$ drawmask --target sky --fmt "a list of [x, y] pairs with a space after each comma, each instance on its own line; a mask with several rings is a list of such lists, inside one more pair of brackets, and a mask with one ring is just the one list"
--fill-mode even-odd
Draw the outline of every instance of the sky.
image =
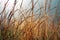
[[[32, 7], [30, 6], [31, 4], [30, 5], [31, 0], [24, 0], [23, 3], [22, 7], [25, 8]], [[12, 6], [13, 6], [14, 0], [9, 0], [8, 5], [7, 3], [7, 8], [5, 9], [10, 10], [11, 10]], [[0, 11], [3, 9], [4, 5], [7, 1], [8, 0], [0, 0]], [[16, 8], [19, 8], [20, 4], [21, 4], [22, 0], [18, 0], [18, 2], [16, 6]], [[43, 4], [43, 0], [39, 0], [40, 4]], [[36, 0], [33, 1], [36, 2]]]
[[[27, 9], [31, 8], [31, 3], [30, 5], [31, 0], [24, 0], [23, 3], [22, 7], [23, 9]], [[40, 9], [39, 8], [39, 7], [44, 6], [44, 1], [46, 0], [39, 0], [37, 4], [35, 5], [34, 12], [35, 14], [36, 10]], [[13, 6], [14, 0], [9, 0], [9, 1], [5, 10], [10, 11], [11, 11]], [[0, 13], [3, 9], [4, 5], [7, 1], [8, 0], [0, 0]], [[57, 6], [59, 0], [52, 0], [51, 7], [51, 9], [56, 6]], [[17, 8], [18, 10], [21, 4], [22, 0], [17, 0], [18, 3], [17, 4], [15, 8], [15, 11]], [[55, 9], [54, 8], [51, 12], [51, 14], [54, 14], [55, 13]], [[36, 1], [38, 0], [34, 0], [34, 4]], [[38, 13], [39, 13], [40, 12], [38, 12]]]
[[[31, 0], [24, 0], [23, 2], [23, 6], [21, 7], [26, 8], [31, 7], [30, 4]], [[9, 0], [8, 5], [7, 3], [7, 8], [5, 9], [10, 10], [11, 10], [12, 6], [13, 6], [14, 0]], [[8, 0], [0, 0], [0, 10], [1, 12], [4, 6], [4, 3], [8, 2], [6, 1]], [[45, 0], [39, 0], [36, 6], [36, 9], [40, 6], [43, 5]], [[51, 8], [57, 5], [58, 1], [59, 0], [52, 0], [51, 7]], [[18, 0], [18, 2], [16, 6], [16, 8], [19, 8], [19, 4], [20, 5], [22, 0]], [[34, 0], [34, 4], [36, 1], [38, 0]], [[38, 4], [39, 2], [39, 5]]]

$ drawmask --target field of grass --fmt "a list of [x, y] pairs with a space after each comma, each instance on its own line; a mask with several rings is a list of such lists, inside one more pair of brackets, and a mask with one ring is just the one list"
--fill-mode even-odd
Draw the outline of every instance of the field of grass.
[[[6, 16], [8, 14], [8, 12], [7, 13], [5, 13], [5, 9], [8, 2], [9, 0], [6, 2], [4, 7], [1, 13], [0, 13], [0, 40], [60, 40], [60, 20], [56, 23], [54, 22], [54, 20], [53, 20], [56, 15], [52, 15], [51, 17], [50, 15], [47, 14], [50, 12], [50, 5], [48, 5], [48, 8], [49, 9], [48, 12], [46, 12], [46, 6], [47, 4], [46, 4], [47, 1], [45, 3], [44, 7], [40, 7], [40, 9], [39, 10], [41, 10], [42, 12], [40, 12], [40, 15], [39, 14], [34, 14], [33, 10], [34, 10], [34, 6], [35, 5], [34, 3], [33, 0], [32, 0], [31, 4], [32, 3], [32, 8], [29, 9], [27, 10], [24, 10], [25, 12], [21, 11], [22, 9], [14, 10], [15, 6], [17, 3], [16, 0], [14, 1], [14, 5], [13, 8], [9, 14], [8, 17]], [[19, 17], [18, 20], [15, 19], [14, 14], [16, 11], [19, 11]], [[22, 0], [20, 8], [21, 8], [21, 6], [23, 5], [22, 3], [23, 3], [23, 0]], [[57, 7], [55, 7], [57, 11]], [[42, 8], [44, 11], [41, 10]], [[44, 12], [44, 13], [41, 13]], [[51, 1], [50, 1], [51, 2]], [[21, 11], [21, 12], [20, 11]]]

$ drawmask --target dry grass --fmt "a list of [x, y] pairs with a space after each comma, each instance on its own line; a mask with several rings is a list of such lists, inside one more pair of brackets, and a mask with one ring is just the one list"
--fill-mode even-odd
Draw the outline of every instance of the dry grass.
[[[34, 10], [34, 6], [35, 4], [34, 4], [34, 0], [31, 0], [32, 1], [32, 8], [29, 9], [27, 11], [25, 10], [25, 12], [23, 11], [20, 13], [20, 11], [22, 9], [14, 10], [15, 7], [17, 3], [16, 0], [14, 1], [14, 5], [13, 8], [10, 13], [9, 12], [8, 19], [6, 19], [6, 16], [7, 14], [5, 14], [5, 8], [6, 8], [6, 6], [9, 0], [7, 1], [2, 12], [1, 12], [1, 15], [2, 17], [1, 17], [2, 19], [0, 19], [0, 40], [60, 40], [60, 21], [56, 25], [53, 20], [52, 20], [54, 16], [53, 17], [48, 15], [47, 13], [50, 12], [50, 6], [51, 4], [48, 5], [48, 9], [49, 9], [48, 12], [46, 12], [46, 6], [47, 5], [45, 1], [45, 5], [44, 5], [45, 6], [40, 8], [40, 9], [38, 9], [38, 12], [40, 10], [42, 11], [41, 9], [44, 9], [44, 11], [43, 10], [44, 14], [41, 16], [39, 14], [34, 14], [33, 10]], [[16, 11], [19, 11], [20, 16], [19, 16], [20, 18], [19, 18], [19, 21], [15, 19], [14, 19], [14, 14]], [[20, 7], [21, 8], [23, 4], [23, 0], [22, 1]], [[27, 16], [27, 14], [32, 14]], [[23, 16], [22, 19], [21, 16]], [[35, 17], [38, 16], [38, 18]], [[42, 14], [42, 12], [40, 12]], [[2, 15], [4, 15], [3, 17]], [[50, 2], [51, 3], [51, 1]], [[29, 12], [29, 11], [31, 11]], [[46, 1], [46, 0], [45, 0]], [[4, 14], [3, 14], [4, 13]], [[26, 14], [26, 15], [25, 14]]]

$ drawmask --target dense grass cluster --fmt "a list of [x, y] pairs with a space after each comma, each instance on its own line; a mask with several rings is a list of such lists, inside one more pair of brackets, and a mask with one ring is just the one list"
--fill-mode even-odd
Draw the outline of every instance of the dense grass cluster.
[[[46, 5], [47, 0], [45, 3], [44, 7], [39, 7], [41, 8], [37, 10], [39, 11], [39, 10], [43, 11], [39, 13], [41, 14], [34, 14], [33, 9], [34, 11], [34, 5], [37, 5], [35, 4], [34, 4], [33, 0], [32, 0], [31, 4], [32, 2], [32, 8], [31, 8], [27, 10], [21, 11], [22, 9], [21, 8], [23, 4], [23, 0], [22, 1], [20, 7], [20, 9], [14, 10], [15, 7], [17, 3], [16, 0], [14, 1], [14, 5], [13, 8], [9, 14], [8, 17], [6, 16], [8, 13], [9, 12], [5, 13], [5, 9], [7, 4], [9, 0], [5, 3], [5, 5], [1, 13], [0, 14], [0, 40], [60, 40], [60, 19], [56, 24], [53, 19], [56, 15], [49, 16], [48, 14], [50, 11], [50, 4], [48, 5], [48, 9], [49, 9], [47, 13], [46, 11], [46, 7], [47, 3]], [[15, 19], [14, 14], [16, 11], [19, 11], [20, 16], [19, 14], [19, 19], [17, 20]], [[57, 11], [57, 7], [53, 7], [56, 8]], [[45, 11], [40, 10], [42, 9]], [[51, 4], [51, 1], [50, 2]], [[36, 1], [36, 3], [37, 3], [37, 2]], [[25, 12], [24, 13], [24, 11], [25, 11]], [[43, 12], [43, 13], [42, 14], [42, 12]], [[22, 17], [21, 18], [21, 16], [22, 16]]]

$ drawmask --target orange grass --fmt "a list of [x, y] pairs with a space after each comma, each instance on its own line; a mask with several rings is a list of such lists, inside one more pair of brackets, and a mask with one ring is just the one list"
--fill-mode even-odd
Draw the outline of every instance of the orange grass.
[[[47, 5], [47, 0], [45, 0], [45, 4], [44, 7], [42, 7], [40, 9], [38, 9], [38, 11], [35, 12], [38, 12], [40, 10], [42, 11], [41, 9], [44, 9], [43, 13], [44, 12], [42, 16], [42, 12], [40, 12], [41, 14], [39, 15], [39, 14], [34, 14], [33, 10], [34, 10], [34, 5], [36, 5], [37, 2], [34, 4], [34, 0], [31, 0], [32, 3], [32, 8], [29, 9], [28, 10], [27, 9], [23, 11], [20, 13], [20, 10], [23, 4], [23, 0], [22, 1], [20, 6], [20, 9], [14, 10], [15, 7], [17, 3], [16, 0], [14, 1], [14, 5], [13, 8], [10, 13], [9, 12], [8, 19], [6, 19], [6, 16], [7, 14], [5, 15], [5, 12], [4, 12], [5, 11], [6, 5], [8, 3], [9, 0], [7, 1], [2, 12], [1, 13], [2, 14], [1, 16], [3, 15], [3, 12], [4, 12], [4, 14], [5, 16], [3, 16], [4, 18], [3, 19], [0, 19], [0, 33], [1, 35], [0, 36], [1, 38], [0, 38], [1, 40], [60, 40], [60, 21], [57, 23], [57, 25], [54, 24], [54, 21], [52, 20], [54, 16], [52, 17], [52, 16], [50, 16], [47, 13], [50, 12], [50, 6], [51, 4], [48, 5], [48, 8], [49, 9], [48, 12], [46, 12], [46, 5]], [[22, 19], [19, 19], [19, 21], [14, 18], [14, 14], [15, 12], [19, 11], [19, 14], [20, 16], [19, 17]], [[27, 14], [31, 14], [27, 16]], [[38, 18], [35, 17], [38, 16]], [[21, 18], [22, 15], [23, 17]], [[50, 1], [50, 3], [52, 2]], [[26, 16], [25, 13], [26, 13]], [[31, 11], [29, 12], [29, 11]], [[27, 11], [26, 10], [27, 10]], [[24, 11], [25, 11], [25, 12]], [[7, 12], [8, 13], [8, 12]], [[23, 12], [24, 12], [24, 13]], [[21, 15], [20, 14], [21, 14]], [[41, 15], [41, 16], [40, 15]], [[2, 17], [1, 18], [2, 18]], [[50, 21], [51, 20], [51, 21]]]

